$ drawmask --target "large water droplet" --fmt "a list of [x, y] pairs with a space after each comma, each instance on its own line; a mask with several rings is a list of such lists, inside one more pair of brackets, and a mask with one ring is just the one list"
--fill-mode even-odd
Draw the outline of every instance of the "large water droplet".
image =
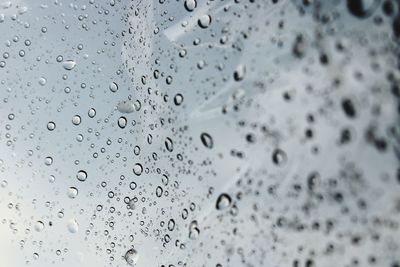
[[76, 176], [78, 180], [83, 182], [84, 181], [87, 179], [87, 175], [86, 171], [82, 170], [78, 171], [78, 172]]
[[225, 209], [230, 206], [231, 202], [232, 201], [230, 196], [228, 194], [224, 193], [222, 193], [218, 198], [216, 202], [216, 209], [221, 210]]
[[185, 7], [187, 11], [192, 12], [197, 6], [197, 1], [195, 0], [186, 0], [184, 4]]
[[212, 20], [210, 15], [204, 14], [206, 15], [202, 15], [198, 20], [198, 24], [201, 28], [205, 28], [209, 27], [209, 24], [210, 26]]
[[135, 266], [137, 263], [139, 259], [139, 255], [137, 251], [136, 250], [132, 248], [127, 251], [124, 257], [127, 263], [131, 266]]
[[76, 62], [73, 60], [67, 60], [65, 61], [64, 61], [62, 65], [64, 69], [68, 70], [72, 70], [76, 65]]

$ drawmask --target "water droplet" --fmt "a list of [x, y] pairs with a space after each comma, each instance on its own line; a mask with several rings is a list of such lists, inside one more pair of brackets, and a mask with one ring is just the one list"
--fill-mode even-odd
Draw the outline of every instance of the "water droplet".
[[235, 81], [239, 81], [243, 80], [244, 76], [245, 76], [246, 70], [245, 66], [243, 64], [239, 64], [234, 72], [233, 76]]
[[73, 60], [68, 60], [64, 61], [62, 65], [65, 70], [71, 70], [76, 66], [76, 62]]
[[75, 220], [77, 219], [70, 219], [67, 223], [67, 228], [70, 233], [77, 233], [79, 229], [79, 225], [77, 221]]
[[47, 83], [47, 79], [43, 77], [39, 78], [39, 79], [38, 83], [42, 86], [43, 86]]
[[143, 170], [143, 168], [141, 164], [140, 163], [136, 163], [133, 168], [134, 175], [135, 174], [138, 176], [142, 174]]
[[180, 105], [181, 105], [184, 99], [182, 95], [178, 93], [178, 94], [175, 95], [174, 100], [175, 105], [179, 106]]
[[51, 157], [46, 157], [44, 161], [45, 165], [49, 166], [52, 165], [53, 161], [53, 158]]
[[202, 142], [204, 146], [210, 149], [213, 148], [213, 140], [211, 136], [207, 133], [202, 133], [200, 136]]
[[162, 187], [158, 186], [156, 189], [156, 195], [157, 197], [161, 197], [163, 193], [163, 191]]
[[75, 115], [74, 117], [73, 115], [72, 122], [74, 125], [79, 125], [81, 122], [81, 117], [79, 115]]
[[279, 166], [284, 164], [287, 160], [287, 156], [285, 152], [282, 150], [278, 148], [274, 150], [272, 155], [272, 159], [275, 164]]
[[123, 129], [124, 128], [126, 127], [127, 123], [127, 119], [125, 117], [121, 116], [118, 120], [118, 126]]
[[47, 128], [49, 131], [53, 131], [56, 127], [56, 124], [54, 122], [50, 121], [49, 123], [48, 121]]
[[168, 223], [168, 226], [167, 227], [169, 231], [173, 231], [175, 226], [175, 221], [172, 219], [170, 219]]
[[88, 112], [88, 116], [91, 118], [95, 117], [96, 114], [96, 110], [94, 108], [90, 108]]
[[69, 198], [73, 199], [77, 197], [76, 196], [78, 195], [78, 189], [75, 187], [69, 187], [68, 190], [67, 194]]
[[197, 239], [200, 233], [200, 229], [199, 231], [197, 221], [192, 221], [189, 226], [189, 238], [193, 240]]
[[231, 202], [231, 198], [228, 194], [224, 193], [222, 193], [218, 198], [216, 202], [216, 208], [217, 210], [221, 210], [225, 209], [230, 206]]
[[113, 82], [111, 82], [109, 86], [110, 91], [112, 92], [116, 92], [118, 90], [118, 86], [117, 83]]
[[124, 257], [127, 263], [131, 266], [133, 266], [137, 264], [139, 257], [139, 256], [138, 252], [134, 249], [132, 248], [127, 251]]
[[206, 15], [202, 15], [198, 20], [198, 24], [201, 28], [205, 28], [209, 27], [209, 24], [210, 26], [212, 20], [210, 15], [204, 14]]
[[76, 176], [78, 180], [82, 182], [86, 180], [87, 179], [87, 175], [86, 171], [82, 170], [78, 171], [78, 172]]
[[184, 4], [185, 7], [187, 11], [192, 12], [197, 6], [197, 1], [195, 0], [186, 0]]
[[41, 232], [44, 228], [44, 223], [41, 221], [37, 221], [34, 226], [34, 228], [37, 232]]
[[165, 145], [167, 150], [170, 152], [174, 151], [173, 150], [173, 143], [172, 141], [168, 136], [165, 141]]

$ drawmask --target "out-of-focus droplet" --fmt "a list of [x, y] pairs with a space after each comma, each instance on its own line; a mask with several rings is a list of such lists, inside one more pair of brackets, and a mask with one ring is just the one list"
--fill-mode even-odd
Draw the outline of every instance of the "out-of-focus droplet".
[[37, 221], [34, 226], [34, 228], [37, 232], [41, 232], [44, 228], [44, 223], [41, 221]]
[[79, 229], [79, 225], [77, 221], [75, 221], [77, 220], [73, 218], [71, 219], [67, 222], [67, 228], [70, 233], [77, 233]]

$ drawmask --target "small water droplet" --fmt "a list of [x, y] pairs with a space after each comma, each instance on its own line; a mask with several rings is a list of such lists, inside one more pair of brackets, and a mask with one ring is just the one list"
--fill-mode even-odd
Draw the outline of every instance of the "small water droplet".
[[43, 86], [47, 83], [47, 79], [43, 77], [39, 78], [39, 79], [38, 83], [42, 86]]
[[56, 124], [54, 122], [50, 121], [49, 123], [48, 121], [47, 128], [49, 131], [53, 131], [56, 127]]
[[118, 126], [123, 129], [124, 128], [126, 127], [127, 123], [127, 119], [125, 117], [121, 116], [118, 120]]
[[200, 138], [204, 146], [210, 149], [213, 148], [213, 140], [211, 136], [207, 133], [202, 133], [200, 136]]
[[135, 174], [138, 176], [142, 174], [143, 170], [143, 168], [141, 164], [140, 163], [136, 163], [133, 168], [134, 175]]
[[46, 157], [44, 161], [45, 165], [49, 166], [52, 165], [53, 161], [53, 158], [51, 157]]
[[109, 86], [110, 91], [112, 92], [116, 92], [118, 90], [118, 86], [117, 83], [113, 82], [111, 82]]
[[76, 197], [78, 194], [78, 189], [75, 187], [69, 187], [67, 193], [68, 197], [72, 199], [76, 198]]

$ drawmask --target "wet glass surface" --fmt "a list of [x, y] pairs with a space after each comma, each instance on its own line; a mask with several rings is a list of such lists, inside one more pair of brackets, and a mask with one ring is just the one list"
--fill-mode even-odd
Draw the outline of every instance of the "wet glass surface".
[[399, 68], [400, 2], [393, 0], [156, 0], [60, 0], [52, 1], [15, 0], [0, 2], [0, 267], [38, 266], [147, 266], [171, 267], [186, 266], [308, 267], [331, 266], [400, 266], [400, 171]]

